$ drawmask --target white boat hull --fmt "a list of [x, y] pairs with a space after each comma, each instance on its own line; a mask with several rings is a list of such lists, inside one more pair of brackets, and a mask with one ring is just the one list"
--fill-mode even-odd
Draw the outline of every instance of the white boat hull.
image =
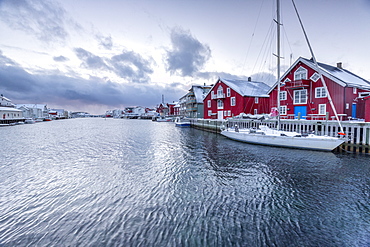
[[191, 125], [191, 123], [189, 122], [177, 122], [175, 123], [176, 127], [190, 127]]
[[292, 148], [305, 149], [325, 151], [331, 151], [343, 143], [345, 140], [341, 138], [330, 137], [326, 136], [318, 136], [314, 135], [302, 136], [295, 132], [294, 135], [281, 135], [289, 132], [277, 131], [273, 133], [266, 133], [262, 131], [258, 133], [252, 133], [249, 131], [239, 130], [238, 132], [232, 129], [222, 131], [221, 134], [231, 139], [248, 143], [281, 147]]

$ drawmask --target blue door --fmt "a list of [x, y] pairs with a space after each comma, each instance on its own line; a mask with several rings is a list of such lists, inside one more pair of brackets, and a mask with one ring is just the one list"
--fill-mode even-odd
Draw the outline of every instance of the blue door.
[[307, 109], [306, 111], [307, 107], [305, 106], [295, 106], [294, 109], [294, 113], [295, 117], [298, 117], [298, 113], [300, 113], [301, 118], [305, 118], [303, 117], [307, 116]]
[[357, 104], [352, 104], [352, 118], [356, 118], [356, 116]]

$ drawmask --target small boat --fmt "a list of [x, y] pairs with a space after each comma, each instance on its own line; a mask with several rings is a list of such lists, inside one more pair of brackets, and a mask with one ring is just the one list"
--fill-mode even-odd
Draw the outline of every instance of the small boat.
[[34, 124], [35, 122], [36, 121], [30, 118], [27, 119], [25, 119], [24, 123], [27, 124]]
[[175, 120], [175, 126], [178, 127], [190, 127], [191, 125], [190, 121], [186, 119], [177, 117]]
[[158, 119], [157, 117], [155, 121], [160, 122], [172, 122], [173, 121], [172, 118], [170, 118], [158, 117]]

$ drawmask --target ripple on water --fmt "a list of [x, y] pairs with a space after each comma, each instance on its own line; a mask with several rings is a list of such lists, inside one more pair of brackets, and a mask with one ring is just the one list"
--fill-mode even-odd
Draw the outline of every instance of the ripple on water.
[[[75, 119], [9, 128], [0, 128], [0, 134], [5, 141], [1, 158], [0, 188], [1, 192], [0, 217], [0, 245], [11, 246], [232, 246], [351, 246], [365, 246], [370, 244], [369, 199], [370, 163], [366, 157], [355, 157], [326, 153], [265, 147], [235, 142], [218, 135], [193, 129], [175, 128], [172, 123], [156, 123], [151, 121], [103, 119]], [[17, 135], [25, 138], [15, 139]]]

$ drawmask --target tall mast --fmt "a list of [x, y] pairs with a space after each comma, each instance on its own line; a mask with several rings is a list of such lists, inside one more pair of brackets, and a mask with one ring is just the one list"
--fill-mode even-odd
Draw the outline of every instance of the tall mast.
[[335, 107], [325, 81], [322, 74], [321, 69], [320, 69], [315, 56], [307, 35], [302, 22], [299, 14], [295, 4], [294, 0], [292, 0], [293, 5], [297, 16], [301, 26], [303, 32], [310, 51], [312, 58], [320, 77], [320, 79], [326, 91], [328, 100], [330, 104], [337, 121], [339, 125], [341, 131], [340, 134], [344, 135], [344, 131], [342, 126], [339, 120], [339, 118]]
[[280, 0], [277, 0], [277, 15], [276, 19], [277, 27], [277, 83], [278, 87], [277, 98], [277, 109], [278, 115], [277, 130], [281, 129], [280, 128], [280, 24]]

